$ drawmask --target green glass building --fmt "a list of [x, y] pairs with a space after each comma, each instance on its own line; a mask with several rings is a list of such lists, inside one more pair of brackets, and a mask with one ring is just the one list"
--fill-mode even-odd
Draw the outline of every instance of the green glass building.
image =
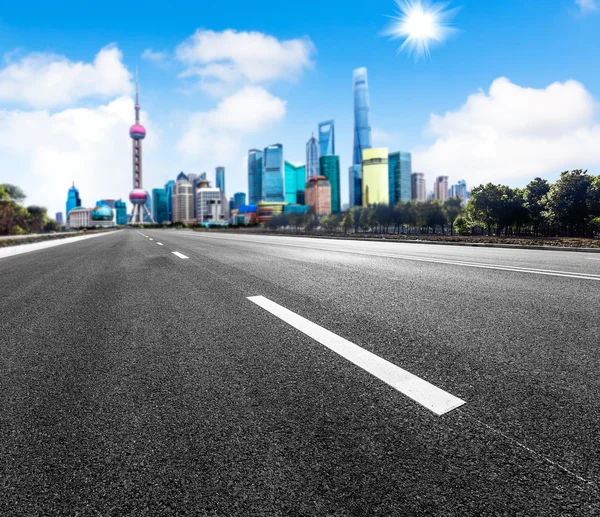
[[340, 169], [339, 156], [335, 155], [320, 156], [320, 173], [327, 178], [331, 186], [331, 209], [332, 213], [339, 213], [341, 210], [340, 187]]
[[389, 205], [393, 207], [396, 203], [410, 201], [412, 197], [411, 186], [412, 165], [411, 160], [411, 153], [405, 152], [395, 152], [389, 154], [388, 159], [389, 187]]
[[306, 165], [296, 166], [286, 161], [285, 164], [285, 199], [286, 203], [304, 205], [304, 197], [306, 181]]
[[156, 188], [152, 190], [152, 216], [154, 220], [157, 224], [161, 224], [165, 222], [169, 222], [168, 210], [167, 193], [164, 188]]

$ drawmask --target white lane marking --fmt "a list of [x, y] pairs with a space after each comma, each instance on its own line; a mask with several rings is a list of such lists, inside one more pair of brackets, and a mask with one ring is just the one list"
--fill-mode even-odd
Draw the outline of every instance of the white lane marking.
[[600, 261], [600, 258], [593, 258], [587, 257], [586, 256], [587, 260], [591, 260]]
[[190, 258], [178, 252], [171, 252], [175, 255], [182, 259], [187, 259]]
[[600, 281], [600, 275], [584, 273], [540, 269], [506, 265], [478, 263], [474, 262], [452, 260], [420, 257], [390, 253], [383, 253], [371, 251], [361, 251], [309, 246], [304, 246], [295, 244], [279, 243], [263, 240], [233, 239], [204, 234], [199, 237], [207, 237], [215, 239], [227, 240], [233, 242], [263, 243], [269, 245], [277, 246], [294, 247], [319, 251], [325, 251], [386, 258], [443, 264], [506, 271], [571, 278], [579, 279]]
[[465, 402], [422, 379], [349, 341], [331, 332], [293, 312], [262, 296], [255, 296], [246, 298], [331, 350], [378, 378], [439, 416], [444, 414], [465, 404]]
[[157, 242], [158, 245], [163, 246], [163, 244], [159, 242]]
[[151, 241], [153, 241], [153, 239], [151, 238], [148, 239]]

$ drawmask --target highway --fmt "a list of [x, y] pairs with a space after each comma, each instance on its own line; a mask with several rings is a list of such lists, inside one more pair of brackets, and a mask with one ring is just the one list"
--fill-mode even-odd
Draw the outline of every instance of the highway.
[[289, 237], [227, 233], [129, 229], [11, 255], [0, 249], [0, 516], [141, 516], [172, 515], [411, 516], [600, 516], [600, 254]]

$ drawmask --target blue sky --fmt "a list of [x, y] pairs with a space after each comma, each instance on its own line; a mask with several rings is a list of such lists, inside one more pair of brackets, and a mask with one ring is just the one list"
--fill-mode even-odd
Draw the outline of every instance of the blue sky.
[[[590, 0], [452, 1], [450, 7], [461, 7], [453, 21], [460, 32], [443, 45], [433, 48], [430, 60], [419, 62], [395, 51], [399, 44], [380, 35], [395, 7], [393, 0], [361, 2], [313, 1], [282, 3], [262, 0], [250, 3], [231, 1], [218, 6], [213, 2], [146, 2], [139, 8], [132, 2], [9, 3], [0, 13], [0, 130], [0, 160], [10, 167], [0, 172], [0, 180], [20, 184], [29, 195], [28, 202], [46, 205], [52, 213], [63, 209], [71, 179], [79, 186], [85, 206], [105, 197], [127, 198], [131, 180], [130, 153], [127, 125], [134, 121], [128, 103], [135, 66], [139, 66], [143, 120], [147, 127], [144, 188], [158, 187], [182, 170], [195, 173], [207, 171], [213, 179], [215, 165], [227, 166], [227, 194], [246, 189], [245, 150], [281, 141], [288, 161], [303, 163], [306, 142], [321, 120], [336, 119], [336, 150], [341, 157], [343, 202], [347, 197], [347, 173], [352, 149], [352, 69], [362, 66], [368, 67], [374, 145], [413, 152], [413, 170], [425, 172], [430, 183], [434, 176], [445, 173], [453, 183], [465, 176], [469, 184], [494, 181], [523, 186], [537, 174], [552, 179], [567, 168], [584, 167], [600, 174], [600, 131], [597, 113], [600, 85], [600, 7]], [[252, 67], [253, 44], [258, 44], [256, 53], [285, 49], [287, 41], [296, 45], [274, 69], [256, 77], [246, 71]], [[215, 91], [200, 84], [208, 66], [232, 61], [235, 65]], [[108, 48], [108, 65], [92, 68], [97, 55]], [[62, 63], [67, 73], [51, 74], [54, 62]], [[28, 94], [20, 82], [25, 80], [39, 90]], [[194, 34], [209, 35], [204, 41], [190, 39]], [[233, 35], [227, 45], [223, 33], [229, 29]], [[259, 34], [255, 38], [239, 39], [245, 33]], [[246, 44], [249, 57], [239, 50]], [[240, 118], [233, 112], [242, 105]], [[184, 58], [182, 44], [190, 50]], [[205, 58], [212, 52], [220, 59]], [[266, 68], [259, 58], [257, 68]]]

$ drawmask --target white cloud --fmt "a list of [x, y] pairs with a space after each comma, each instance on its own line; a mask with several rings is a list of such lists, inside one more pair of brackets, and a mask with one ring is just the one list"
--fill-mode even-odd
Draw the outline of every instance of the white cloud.
[[93, 63], [73, 62], [62, 56], [40, 53], [29, 54], [16, 62], [9, 62], [6, 67], [0, 70], [0, 102], [20, 104], [40, 108], [53, 108], [59, 106], [67, 106], [88, 97], [107, 99], [131, 93], [130, 75], [122, 61], [122, 54], [116, 46], [111, 45], [102, 49], [96, 56]]
[[584, 15], [598, 10], [598, 5], [595, 0], [575, 0], [576, 5], [579, 7], [580, 11]]
[[536, 176], [554, 179], [560, 171], [581, 167], [586, 168], [600, 165], [600, 125], [596, 120], [596, 104], [590, 93], [578, 82], [571, 80], [564, 83], [554, 83], [543, 89], [525, 88], [514, 84], [504, 77], [493, 82], [488, 93], [482, 91], [470, 96], [460, 109], [441, 116], [432, 114], [427, 131], [437, 139], [430, 147], [413, 152], [413, 169], [429, 173], [431, 177], [444, 174], [449, 175], [452, 183], [464, 177], [470, 185], [492, 182], [517, 186], [524, 185]]
[[269, 82], [274, 81], [296, 81], [304, 70], [312, 66], [311, 57], [315, 50], [314, 46], [308, 38], [304, 38], [281, 41], [272, 36], [257, 32], [238, 32], [230, 29], [222, 32], [199, 30], [176, 48], [176, 57], [188, 67], [181, 77], [199, 76], [202, 86], [212, 93], [225, 93], [228, 85]]
[[165, 52], [156, 52], [151, 49], [145, 49], [141, 57], [145, 60], [150, 62], [162, 68], [166, 67], [168, 59], [168, 54]]
[[372, 141], [373, 147], [387, 147], [392, 148], [397, 146], [400, 139], [400, 133], [392, 131], [387, 131], [379, 128], [373, 127], [372, 130]]
[[[79, 108], [66, 110], [52, 114], [46, 111], [0, 111], [0, 153], [2, 157], [3, 181], [21, 186], [27, 195], [26, 204], [46, 205], [52, 217], [57, 210], [64, 213], [67, 191], [73, 181], [80, 192], [84, 206], [92, 206], [98, 199], [122, 197], [125, 201], [132, 187], [131, 172], [131, 142], [128, 133], [134, 115], [133, 100], [128, 97], [122, 97], [93, 109]], [[152, 188], [153, 163], [152, 152], [156, 146], [157, 131], [142, 111], [142, 121], [148, 130], [148, 137], [144, 141], [145, 169], [144, 186], [148, 189]]]

